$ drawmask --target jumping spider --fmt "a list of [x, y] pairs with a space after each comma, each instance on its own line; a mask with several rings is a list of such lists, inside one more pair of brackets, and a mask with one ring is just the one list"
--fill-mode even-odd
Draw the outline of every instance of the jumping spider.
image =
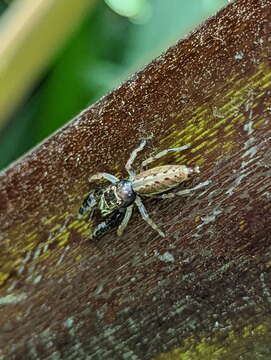
[[133, 150], [125, 166], [125, 168], [129, 175], [129, 180], [120, 180], [111, 174], [105, 173], [98, 173], [91, 176], [89, 180], [90, 182], [102, 179], [102, 178], [107, 180], [112, 183], [103, 189], [95, 190], [91, 191], [85, 199], [78, 212], [83, 215], [90, 211], [92, 217], [94, 209], [98, 209], [103, 217], [106, 217], [105, 221], [99, 224], [94, 230], [92, 234], [92, 238], [97, 238], [102, 236], [104, 232], [118, 224], [117, 234], [120, 236], [126, 227], [132, 214], [134, 204], [136, 204], [143, 219], [164, 238], [165, 235], [149, 216], [143, 203], [142, 198], [147, 197], [164, 198], [172, 198], [177, 195], [187, 195], [195, 189], [186, 189], [175, 192], [164, 193], [174, 188], [184, 181], [188, 180], [190, 176], [195, 173], [199, 173], [199, 169], [197, 166], [193, 168], [182, 165], [168, 165], [158, 166], [145, 171], [144, 168], [156, 160], [171, 152], [186, 150], [190, 145], [164, 150], [142, 162], [139, 174], [134, 171], [132, 165], [139, 151], [143, 149], [146, 143], [146, 139], [144, 139], [137, 148]]

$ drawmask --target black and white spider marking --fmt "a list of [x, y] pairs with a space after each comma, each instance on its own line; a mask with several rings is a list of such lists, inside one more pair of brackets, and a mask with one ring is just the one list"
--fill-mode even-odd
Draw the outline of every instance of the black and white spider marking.
[[93, 215], [94, 210], [98, 209], [103, 217], [106, 217], [104, 222], [100, 223], [94, 230], [92, 234], [92, 238], [96, 238], [100, 237], [108, 230], [119, 224], [116, 234], [122, 235], [131, 217], [134, 205], [135, 203], [143, 219], [164, 238], [166, 236], [149, 216], [143, 203], [141, 198], [148, 197], [152, 197], [165, 199], [180, 195], [185, 195], [189, 194], [198, 187], [172, 192], [164, 193], [174, 188], [184, 181], [188, 180], [191, 175], [199, 172], [198, 166], [193, 168], [182, 165], [165, 165], [152, 168], [148, 170], [143, 170], [147, 165], [169, 153], [188, 149], [190, 145], [174, 148], [164, 150], [142, 162], [140, 171], [137, 175], [132, 166], [132, 165], [139, 151], [143, 149], [146, 143], [146, 139], [144, 139], [137, 148], [133, 150], [127, 162], [125, 167], [129, 175], [129, 180], [120, 180], [113, 175], [106, 173], [96, 173], [89, 178], [90, 183], [103, 178], [112, 183], [103, 189], [95, 190], [91, 191], [85, 199], [82, 204], [79, 211], [80, 215], [84, 215], [89, 212]]

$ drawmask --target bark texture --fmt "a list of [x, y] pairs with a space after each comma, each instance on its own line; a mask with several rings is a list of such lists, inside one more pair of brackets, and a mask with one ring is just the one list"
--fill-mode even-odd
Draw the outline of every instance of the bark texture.
[[[271, 261], [270, 235], [271, 157], [270, 97], [271, 93], [271, 0], [237, 0], [229, 5], [188, 37], [170, 49], [117, 89], [80, 114], [66, 126], [2, 173], [0, 177], [0, 262], [0, 359], [164, 359], [228, 359], [269, 359], [271, 355], [270, 335], [271, 283], [270, 273]], [[137, 163], [160, 150], [190, 143], [193, 147], [179, 154], [170, 154], [156, 164], [181, 164], [201, 166], [201, 174], [186, 186], [195, 186], [209, 181], [209, 185], [196, 191], [193, 196], [163, 200], [150, 199], [144, 202], [151, 216], [167, 235], [164, 240], [135, 213], [124, 235], [118, 239], [114, 230], [98, 241], [88, 241], [92, 223], [78, 217], [78, 210], [85, 195], [95, 184], [88, 185], [88, 176], [99, 171], [106, 171], [125, 178], [124, 164], [142, 138], [153, 135], [146, 149], [139, 154]]]

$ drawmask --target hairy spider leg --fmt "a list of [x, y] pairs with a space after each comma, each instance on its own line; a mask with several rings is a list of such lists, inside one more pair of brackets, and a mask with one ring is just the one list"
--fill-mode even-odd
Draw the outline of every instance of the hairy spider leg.
[[137, 195], [135, 202], [143, 219], [155, 230], [159, 233], [160, 236], [165, 237], [165, 235], [159, 228], [155, 223], [150, 217], [147, 212], [147, 211], [140, 198]]
[[157, 198], [164, 199], [173, 198], [177, 196], [182, 196], [189, 195], [194, 191], [199, 189], [207, 185], [209, 185], [210, 181], [209, 181], [199, 184], [192, 188], [188, 189], [184, 189], [176, 192], [172, 192], [165, 194], [157, 195], [153, 195], [152, 198]]
[[146, 144], [147, 140], [148, 139], [143, 139], [138, 147], [132, 151], [130, 156], [125, 166], [125, 168], [128, 173], [130, 177], [131, 180], [136, 174], [133, 168], [132, 169], [132, 165], [134, 161], [135, 160], [138, 153], [139, 152], [143, 149]]
[[152, 196], [152, 198], [163, 199], [173, 198], [177, 196], [181, 196], [190, 195], [193, 190], [191, 189], [184, 189], [186, 190], [182, 190], [177, 192], [176, 193], [172, 192], [166, 194], [156, 195]]
[[125, 215], [122, 221], [117, 230], [117, 235], [120, 236], [122, 235], [124, 231], [127, 226], [132, 214], [133, 208], [133, 204], [129, 206], [128, 206], [126, 210]]
[[113, 175], [108, 173], [100, 172], [102, 173], [97, 173], [93, 175], [89, 178], [89, 182], [91, 182], [102, 179], [103, 178], [114, 184], [118, 182], [120, 180]]
[[146, 166], [150, 164], [154, 161], [166, 155], [170, 152], [174, 152], [181, 151], [188, 149], [191, 145], [190, 144], [180, 147], [176, 148], [172, 148], [166, 149], [160, 152], [155, 155], [148, 158], [142, 162], [141, 166], [141, 170], [143, 170]]

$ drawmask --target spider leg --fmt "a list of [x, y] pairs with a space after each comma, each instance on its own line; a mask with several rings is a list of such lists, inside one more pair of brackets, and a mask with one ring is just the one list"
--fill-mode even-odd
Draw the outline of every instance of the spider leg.
[[91, 182], [102, 179], [102, 178], [105, 179], [114, 184], [120, 180], [113, 175], [108, 173], [100, 172], [102, 173], [97, 173], [93, 175], [89, 178], [89, 182]]
[[148, 139], [143, 139], [138, 147], [133, 150], [125, 166], [125, 168], [128, 173], [131, 179], [132, 178], [136, 175], [136, 174], [133, 168], [132, 169], [132, 165], [138, 153], [139, 152], [143, 149], [146, 144], [147, 140]]
[[156, 198], [159, 199], [157, 198], [164, 199], [173, 198], [177, 196], [181, 196], [190, 195], [192, 191], [192, 189], [184, 189], [186, 190], [182, 190], [175, 193], [173, 192], [165, 194], [157, 195], [152, 196], [152, 198]]
[[163, 194], [159, 195], [159, 194], [151, 196], [153, 198], [159, 198], [164, 199], [173, 198], [176, 196], [184, 196], [192, 194], [192, 192], [201, 188], [205, 186], [210, 184], [211, 183], [210, 181], [206, 181], [206, 182], [201, 183], [192, 188], [188, 189], [184, 189], [176, 192], [172, 192], [165, 194]]
[[149, 216], [143, 203], [139, 197], [137, 195], [135, 202], [143, 219], [155, 230], [159, 233], [160, 236], [165, 237], [165, 235], [159, 228], [155, 223]]
[[150, 157], [143, 161], [141, 165], [141, 170], [154, 161], [164, 156], [170, 152], [174, 152], [181, 151], [188, 149], [191, 145], [190, 144], [175, 148], [170, 148], [162, 151], [153, 156]]
[[118, 228], [117, 233], [118, 236], [121, 236], [123, 233], [131, 217], [133, 209], [133, 204], [129, 206], [126, 210], [125, 215], [121, 223]]

